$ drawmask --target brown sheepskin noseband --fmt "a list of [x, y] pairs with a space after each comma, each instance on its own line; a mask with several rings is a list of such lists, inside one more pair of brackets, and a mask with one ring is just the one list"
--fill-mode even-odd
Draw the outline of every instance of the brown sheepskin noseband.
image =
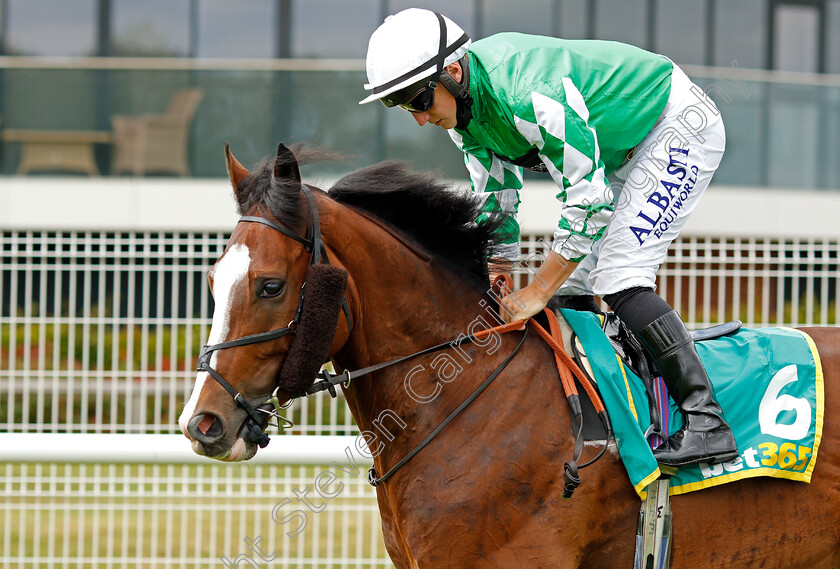
[[294, 397], [302, 396], [314, 382], [317, 374], [326, 359], [336, 331], [348, 278], [347, 271], [335, 266], [324, 264], [313, 264], [307, 271], [304, 295], [299, 323], [288, 354], [279, 372], [279, 389], [290, 393]]

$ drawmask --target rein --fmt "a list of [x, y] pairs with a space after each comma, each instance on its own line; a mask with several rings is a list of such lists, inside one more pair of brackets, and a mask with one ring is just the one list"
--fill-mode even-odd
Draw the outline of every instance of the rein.
[[[612, 434], [611, 426], [605, 407], [595, 387], [562, 346], [562, 336], [556, 315], [547, 308], [543, 310], [549, 323], [548, 332], [532, 317], [527, 322], [553, 350], [562, 385], [566, 394], [571, 417], [576, 418], [578, 423], [573, 458], [564, 464], [564, 485], [563, 498], [570, 499], [581, 482], [579, 470], [596, 462], [605, 452]], [[483, 383], [420, 443], [379, 478], [373, 466], [369, 469], [368, 482], [375, 487], [390, 479], [395, 473], [434, 439], [443, 429], [489, 386], [496, 377], [502, 372], [523, 346], [528, 332], [525, 321], [521, 320], [484, 330], [462, 338], [458, 343], [471, 342], [493, 333], [505, 333], [517, 330], [524, 330], [524, 334], [516, 347]], [[318, 376], [322, 378], [307, 390], [306, 396], [327, 390], [333, 398], [337, 396], [335, 385], [349, 384], [351, 379], [361, 377], [418, 356], [426, 355], [452, 346], [456, 340], [450, 340], [409, 355], [352, 371], [347, 370], [340, 374], [333, 374], [323, 369]], [[593, 459], [578, 465], [583, 449], [583, 415], [575, 379], [583, 386], [601, 420], [607, 434], [604, 447]]]
[[[417, 446], [379, 478], [373, 466], [369, 471], [368, 482], [375, 487], [388, 480], [426, 446], [497, 378], [523, 346], [528, 334], [528, 326], [533, 327], [554, 352], [556, 363], [572, 417], [578, 420], [573, 458], [564, 465], [564, 498], [570, 498], [580, 482], [579, 469], [591, 465], [605, 453], [612, 430], [604, 407], [599, 395], [586, 376], [563, 348], [561, 332], [556, 317], [549, 309], [544, 309], [550, 327], [548, 332], [533, 318], [526, 322], [522, 320], [480, 331], [465, 337], [460, 337], [393, 360], [338, 374], [322, 370], [314, 377], [322, 379], [313, 383], [304, 393], [294, 396], [290, 400], [328, 390], [332, 397], [338, 396], [334, 386], [348, 384], [351, 380], [415, 358], [466, 342], [471, 343], [492, 333], [505, 333], [517, 330], [525, 332], [516, 347], [478, 388], [448, 416]], [[268, 341], [295, 334], [300, 323], [306, 290], [305, 281], [301, 286], [299, 300], [293, 319], [284, 327], [215, 344], [203, 346], [199, 355], [197, 370], [206, 372], [218, 382], [247, 414], [245, 439], [263, 448], [269, 443], [269, 437], [262, 426], [258, 412], [277, 418], [277, 426], [279, 430], [292, 426], [291, 422], [280, 415], [282, 407], [279, 402], [279, 384], [270, 397], [254, 406], [210, 365], [212, 354], [218, 350]], [[310, 189], [302, 184], [301, 189], [306, 198], [309, 212], [306, 237], [302, 237], [284, 226], [259, 216], [242, 216], [238, 221], [260, 223], [276, 230], [302, 244], [310, 256], [308, 267], [329, 262], [321, 234], [317, 203]], [[575, 377], [589, 396], [607, 432], [607, 439], [603, 448], [596, 457], [581, 465], [577, 465], [583, 450], [582, 430], [583, 417]], [[348, 302], [343, 298], [341, 307], [347, 319], [348, 329], [353, 331]], [[510, 290], [509, 282], [504, 285]]]
[[[523, 346], [529, 329], [525, 328], [523, 335], [515, 349], [511, 352], [484, 382], [441, 423], [418, 445], [381, 477], [377, 477], [374, 467], [369, 470], [368, 481], [372, 486], [376, 487], [389, 479], [404, 465], [427, 445], [458, 415], [489, 386], [492, 382], [506, 367]], [[521, 323], [515, 322], [519, 327], [510, 329], [516, 329], [521, 328]]]

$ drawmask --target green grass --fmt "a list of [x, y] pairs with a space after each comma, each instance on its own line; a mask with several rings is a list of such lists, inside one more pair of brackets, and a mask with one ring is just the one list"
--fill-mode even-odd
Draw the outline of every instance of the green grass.
[[[93, 567], [87, 560], [112, 558], [114, 567], [154, 568], [163, 566], [162, 558], [171, 558], [176, 567], [184, 560], [202, 560], [189, 567], [220, 567], [222, 555], [231, 560], [249, 552], [244, 538], [261, 538], [259, 545], [265, 553], [292, 560], [320, 561], [307, 567], [331, 567], [329, 560], [341, 557], [387, 560], [373, 491], [364, 481], [364, 470], [353, 480], [341, 472], [331, 488], [342, 482], [346, 485], [338, 496], [327, 501], [310, 492], [312, 503], [325, 508], [319, 513], [308, 512], [308, 525], [296, 538], [285, 535], [297, 525], [273, 522], [272, 513], [285, 497], [294, 500], [293, 490], [312, 487], [318, 474], [331, 467], [257, 467], [246, 465], [152, 466], [15, 464], [0, 467], [0, 529], [0, 569], [16, 567], [18, 563], [3, 563], [4, 557], [23, 557], [25, 568], [48, 568], [50, 555], [68, 560], [55, 566], [74, 568]], [[296, 502], [278, 510], [278, 519], [304, 506]], [[366, 567], [391, 566], [381, 563], [360, 565]], [[293, 567], [305, 565], [293, 563], [279, 566]]]

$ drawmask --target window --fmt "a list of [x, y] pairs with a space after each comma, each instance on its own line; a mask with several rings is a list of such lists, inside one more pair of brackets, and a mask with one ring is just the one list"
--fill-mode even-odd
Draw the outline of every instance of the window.
[[595, 38], [599, 39], [620, 41], [644, 48], [648, 48], [648, 0], [598, 0], [594, 2], [595, 8]]
[[818, 72], [819, 58], [819, 37], [820, 15], [819, 9], [815, 6], [782, 4], [774, 8], [775, 25], [774, 26], [773, 69], [785, 71]]
[[[767, 93], [758, 85], [753, 83], [749, 85], [750, 100], [746, 100], [736, 88], [725, 87], [731, 100], [728, 104], [719, 97], [713, 96], [722, 114], [726, 132], [726, 147], [722, 161], [713, 178], [713, 184], [737, 185], [761, 185], [765, 183], [762, 178], [767, 174], [764, 168], [764, 158], [767, 154], [766, 146], [760, 142], [767, 140], [766, 118], [761, 110]], [[701, 89], [709, 89], [709, 84], [716, 81], [699, 79], [695, 81]], [[728, 76], [732, 71], [724, 70], [724, 74]]]
[[354, 0], [351, 6], [348, 2], [340, 0], [298, 0], [292, 4], [291, 56], [302, 58], [365, 58], [370, 36], [381, 22], [379, 7], [379, 0]]
[[[470, 1], [454, 2], [450, 0], [391, 0], [388, 4], [388, 14], [393, 14], [409, 8], [421, 8], [436, 11], [444, 15], [460, 26], [473, 40], [478, 39], [475, 24], [476, 19], [474, 3]], [[381, 23], [382, 22], [377, 22], [377, 26]]]
[[190, 0], [144, 0], [140, 2], [133, 0], [112, 0], [112, 54], [122, 56], [162, 56], [185, 57], [190, 56]]
[[657, 0], [655, 4], [653, 50], [668, 57], [678, 64], [691, 64], [700, 65], [705, 63], [706, 37], [706, 2], [699, 0]]
[[196, 45], [198, 57], [223, 58], [269, 58], [275, 56], [276, 52], [278, 22], [275, 9], [278, 2], [271, 0], [250, 0], [243, 2], [230, 2], [230, 0], [200, 0], [198, 6], [197, 38]]
[[826, 8], [826, 16], [827, 20], [826, 25], [826, 72], [834, 74], [840, 74], [840, 0], [834, 0], [827, 3]]
[[511, 31], [548, 36], [552, 36], [552, 8], [549, 0], [533, 0], [526, 2], [512, 2], [508, 0], [484, 0], [482, 4], [483, 12], [483, 18], [482, 35], [486, 37], [499, 32]]
[[808, 85], [796, 85], [777, 84], [768, 86], [769, 98], [769, 107], [767, 117], [766, 154], [771, 158], [768, 162], [767, 182], [769, 186], [795, 188], [813, 188], [817, 186], [817, 179], [822, 160], [819, 145], [820, 122], [826, 119], [826, 114], [820, 111], [820, 93]]
[[588, 14], [591, 7], [587, 0], [562, 0], [556, 13], [555, 29], [558, 36], [567, 39], [588, 39], [590, 35]]
[[767, 2], [763, 0], [715, 0], [714, 26], [713, 65], [730, 66], [736, 60], [739, 67], [766, 69], [767, 23]]
[[6, 55], [64, 56], [92, 56], [96, 54], [97, 23], [96, 0], [76, 0], [72, 2], [61, 2], [54, 0], [7, 0], [5, 29], [8, 35], [5, 39]]

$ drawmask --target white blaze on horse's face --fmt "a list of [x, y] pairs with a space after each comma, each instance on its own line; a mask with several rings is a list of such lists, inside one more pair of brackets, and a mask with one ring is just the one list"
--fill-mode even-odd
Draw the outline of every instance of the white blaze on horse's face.
[[[234, 298], [234, 292], [240, 283], [247, 277], [251, 260], [248, 247], [243, 244], [237, 244], [232, 246], [211, 270], [215, 306], [210, 334], [207, 343], [208, 345], [220, 343], [226, 340], [230, 330], [230, 313]], [[179, 418], [179, 425], [184, 433], [187, 434], [187, 425], [195, 412], [198, 400], [205, 382], [209, 376], [208, 372], [198, 372], [196, 382], [191, 396]], [[218, 351], [214, 351], [211, 357], [210, 366], [215, 368]]]

